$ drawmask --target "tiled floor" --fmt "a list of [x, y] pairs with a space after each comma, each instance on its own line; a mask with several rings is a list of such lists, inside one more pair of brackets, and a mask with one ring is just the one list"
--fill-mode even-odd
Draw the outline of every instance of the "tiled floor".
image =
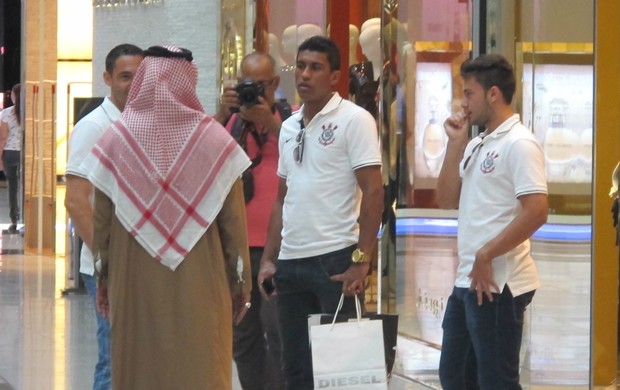
[[[30, 254], [16, 254], [22, 250], [22, 235], [1, 234], [0, 246], [2, 253], [0, 260], [0, 390], [37, 390], [88, 389], [92, 387], [92, 374], [96, 356], [95, 324], [92, 304], [85, 295], [78, 293], [63, 294], [64, 289], [74, 287], [74, 282], [67, 277], [67, 263], [64, 257], [42, 256]], [[396, 365], [401, 373], [414, 373], [419, 383], [413, 383], [398, 376], [393, 377], [390, 386], [390, 390], [438, 389], [437, 370], [438, 350], [406, 338], [400, 338]], [[397, 301], [398, 305], [407, 305], [422, 310], [417, 316], [434, 315], [438, 306], [433, 303], [433, 294], [430, 290], [421, 295], [419, 291], [400, 291], [398, 295], [411, 295], [409, 300]], [[6, 189], [0, 187], [0, 228], [7, 229]], [[550, 384], [543, 386], [524, 386], [524, 389], [587, 389], [584, 385], [576, 386], [564, 385], [560, 387]], [[405, 328], [413, 319], [403, 315], [402, 324]], [[234, 373], [234, 390], [240, 389]], [[403, 269], [399, 277], [413, 274]], [[435, 330], [419, 328], [421, 332], [431, 332]], [[63, 232], [62, 222], [57, 229]], [[399, 257], [404, 253], [401, 247]], [[424, 250], [424, 245], [417, 247]]]

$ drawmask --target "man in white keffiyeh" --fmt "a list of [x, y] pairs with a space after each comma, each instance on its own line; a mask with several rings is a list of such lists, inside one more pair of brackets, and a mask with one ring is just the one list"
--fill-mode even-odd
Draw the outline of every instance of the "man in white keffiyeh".
[[111, 319], [111, 356], [113, 389], [183, 388], [192, 389], [226, 389], [231, 387], [232, 337], [232, 321], [239, 322], [247, 310], [251, 287], [243, 191], [239, 176], [250, 164], [246, 155], [223, 127], [206, 115], [196, 95], [197, 70], [189, 50], [156, 46], [145, 51], [145, 58], [136, 74], [122, 115], [101, 137], [88, 158], [95, 163], [88, 177], [95, 187], [95, 229], [94, 250], [101, 258], [100, 284], [98, 294], [98, 308]]

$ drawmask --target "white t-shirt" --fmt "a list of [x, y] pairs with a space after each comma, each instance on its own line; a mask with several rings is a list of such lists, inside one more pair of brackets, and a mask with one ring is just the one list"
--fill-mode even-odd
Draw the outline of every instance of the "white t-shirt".
[[23, 129], [21, 125], [19, 124], [16, 116], [14, 110], [14, 105], [3, 110], [0, 115], [0, 121], [7, 123], [8, 129], [8, 136], [7, 141], [4, 147], [4, 150], [8, 150], [19, 151], [21, 150]]
[[354, 171], [364, 166], [381, 165], [381, 157], [375, 120], [367, 111], [334, 93], [333, 97], [306, 127], [302, 163], [294, 161], [294, 150], [297, 145], [296, 138], [300, 130], [303, 107], [282, 124], [279, 140], [279, 150], [278, 175], [286, 180], [287, 190], [282, 213], [283, 228], [279, 259], [294, 259], [320, 255], [345, 248], [358, 242], [359, 230], [358, 221], [361, 199], [361, 193]]
[[[469, 288], [472, 280], [467, 276], [472, 270], [476, 251], [506, 227], [515, 217], [520, 206], [517, 198], [523, 195], [537, 193], [547, 193], [543, 151], [531, 131], [521, 124], [518, 115], [513, 115], [490, 134], [485, 136], [480, 147], [475, 146], [480, 143], [480, 137], [476, 137], [467, 145], [460, 167], [462, 186], [459, 203], [458, 238], [459, 265], [457, 271], [456, 287]], [[507, 283], [514, 297], [538, 288], [539, 280], [536, 267], [530, 253], [530, 244], [527, 240], [504, 255], [496, 258], [492, 262], [494, 281], [502, 291]], [[464, 163], [472, 155], [465, 170], [463, 169]]]
[[[120, 117], [121, 113], [107, 96], [101, 105], [96, 108], [90, 113], [80, 120], [75, 126], [69, 141], [69, 154], [66, 169], [66, 175], [73, 175], [86, 179], [91, 168], [82, 164], [89, 154], [94, 145], [109, 126]], [[94, 266], [93, 255], [89, 248], [83, 244], [80, 256], [80, 272], [89, 275], [93, 275], [95, 270]], [[90, 198], [91, 204], [94, 205], [94, 191]]]

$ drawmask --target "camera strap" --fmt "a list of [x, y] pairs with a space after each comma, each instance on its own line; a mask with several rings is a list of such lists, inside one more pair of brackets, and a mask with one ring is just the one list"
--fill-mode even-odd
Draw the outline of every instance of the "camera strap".
[[232, 128], [231, 134], [247, 154], [248, 153], [247, 146], [247, 137], [250, 133], [258, 146], [258, 150], [255, 157], [251, 159], [251, 164], [248, 169], [255, 168], [262, 160], [262, 146], [267, 142], [267, 133], [259, 134], [253, 123], [244, 121], [240, 116], [237, 116]]
[[[253, 123], [244, 121], [239, 115], [237, 115], [231, 131], [231, 135], [239, 144], [247, 154], [247, 137], [250, 133], [258, 146], [258, 151], [255, 157], [251, 159], [251, 166], [247, 169], [251, 169], [259, 165], [262, 160], [262, 147], [267, 141], [267, 133], [258, 133]], [[283, 122], [292, 115], [292, 108], [285, 99], [277, 100], [273, 107], [277, 110]]]

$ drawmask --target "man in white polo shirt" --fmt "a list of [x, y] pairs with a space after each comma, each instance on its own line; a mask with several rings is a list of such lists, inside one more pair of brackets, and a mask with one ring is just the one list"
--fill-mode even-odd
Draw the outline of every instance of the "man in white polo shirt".
[[[110, 95], [105, 98], [103, 103], [79, 121], [75, 126], [69, 142], [69, 154], [66, 171], [66, 191], [65, 206], [78, 235], [84, 243], [80, 255], [80, 274], [89, 295], [95, 303], [96, 285], [95, 270], [93, 256], [90, 249], [93, 241], [93, 188], [87, 178], [88, 170], [81, 165], [84, 160], [100, 137], [111, 124], [119, 118], [125, 105], [133, 78], [143, 58], [142, 50], [138, 47], [130, 44], [121, 44], [112, 49], [106, 57], [106, 69], [103, 75], [105, 83], [110, 87]], [[104, 318], [95, 309], [97, 322], [98, 360], [95, 370], [93, 390], [110, 389], [111, 383], [109, 357], [109, 337], [110, 327], [108, 319]]]
[[[454, 290], [448, 300], [443, 322], [443, 338], [439, 372], [443, 390], [478, 388], [484, 390], [506, 390], [519, 389], [519, 355], [522, 338], [524, 312], [539, 285], [538, 273], [530, 253], [529, 237], [548, 219], [547, 187], [542, 149], [530, 130], [523, 126], [511, 106], [516, 84], [513, 67], [501, 55], [486, 55], [462, 63], [461, 70], [463, 84], [462, 111], [449, 117], [444, 124], [449, 139], [445, 160], [438, 179], [437, 200], [440, 208], [458, 208], [458, 252], [459, 262]], [[470, 125], [484, 126], [486, 130], [470, 141], [468, 137]]]
[[334, 42], [325, 37], [315, 36], [304, 41], [298, 48], [295, 73], [297, 90], [304, 105], [282, 124], [279, 139], [279, 160], [278, 165], [279, 189], [272, 213], [258, 280], [262, 293], [266, 295], [264, 281], [273, 281], [278, 295], [278, 313], [282, 343], [283, 369], [288, 390], [313, 390], [312, 360], [309, 344], [307, 319], [310, 314], [335, 312], [341, 293], [347, 294], [343, 311], [350, 314], [355, 313], [354, 295], [363, 293], [365, 279], [369, 270], [369, 255], [374, 249], [383, 208], [383, 191], [381, 177], [381, 158], [375, 121], [368, 112], [332, 91], [340, 76], [340, 55]]

